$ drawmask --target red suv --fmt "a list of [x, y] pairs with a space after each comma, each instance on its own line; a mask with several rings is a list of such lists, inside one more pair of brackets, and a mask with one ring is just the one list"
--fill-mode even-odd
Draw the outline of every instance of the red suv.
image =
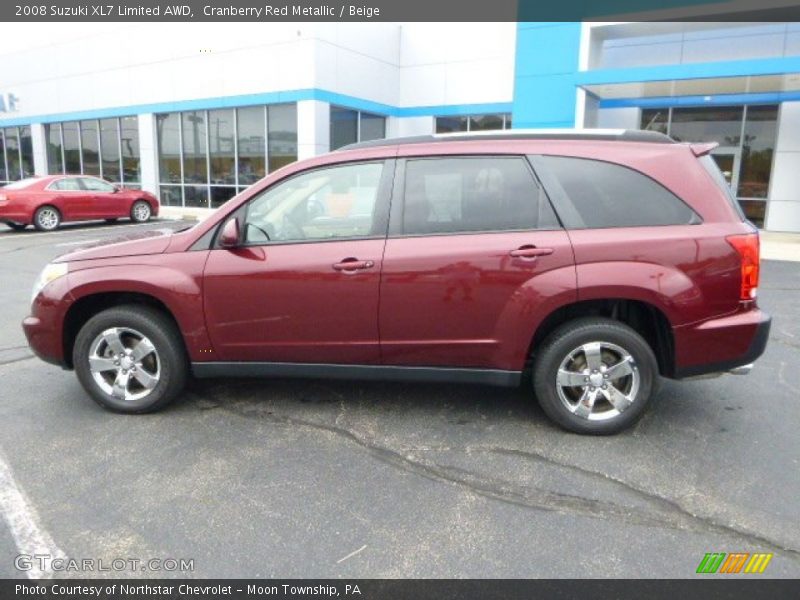
[[34, 289], [32, 313], [23, 323], [31, 347], [43, 359], [75, 370], [86, 391], [101, 405], [120, 412], [139, 413], [158, 409], [178, 397], [188, 376], [329, 377], [461, 382], [516, 386], [531, 376], [535, 394], [546, 413], [561, 426], [580, 433], [612, 434], [636, 422], [655, 393], [659, 376], [679, 379], [718, 372], [745, 372], [766, 346], [771, 318], [756, 307], [760, 245], [757, 230], [746, 221], [709, 153], [713, 145], [680, 144], [653, 132], [602, 131], [594, 133], [528, 133], [406, 138], [362, 143], [280, 169], [224, 205], [210, 218], [180, 233], [151, 232], [147, 237], [70, 253], [47, 265]]

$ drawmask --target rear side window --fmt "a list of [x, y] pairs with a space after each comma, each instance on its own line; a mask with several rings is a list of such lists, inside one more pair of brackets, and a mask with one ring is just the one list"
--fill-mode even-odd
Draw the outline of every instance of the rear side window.
[[547, 199], [523, 157], [460, 157], [410, 160], [406, 162], [404, 183], [403, 234], [425, 234], [536, 229], [554, 229], [560, 226]]
[[64, 178], [56, 181], [49, 185], [49, 189], [53, 190], [64, 191], [78, 191], [82, 189], [79, 184], [77, 178]]
[[552, 156], [535, 156], [533, 160], [539, 174], [553, 197], [561, 217], [569, 228], [601, 228], [678, 225], [700, 223], [700, 219], [692, 209], [675, 195], [660, 184], [640, 172], [617, 164], [588, 159]]

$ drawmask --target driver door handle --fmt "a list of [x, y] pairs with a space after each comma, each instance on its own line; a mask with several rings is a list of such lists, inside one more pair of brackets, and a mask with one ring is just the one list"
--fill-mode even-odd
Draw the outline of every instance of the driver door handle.
[[340, 262], [332, 264], [332, 268], [337, 271], [352, 271], [369, 269], [374, 267], [374, 261], [370, 260], [360, 260], [351, 257], [344, 259]]
[[555, 251], [551, 248], [541, 248], [530, 245], [524, 245], [509, 252], [510, 256], [517, 258], [524, 258], [533, 259], [540, 256], [551, 255]]

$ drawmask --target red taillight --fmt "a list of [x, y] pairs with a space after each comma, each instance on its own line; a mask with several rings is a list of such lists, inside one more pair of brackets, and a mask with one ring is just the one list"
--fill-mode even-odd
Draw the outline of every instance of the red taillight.
[[747, 301], [753, 300], [756, 298], [759, 279], [760, 255], [759, 237], [758, 233], [727, 236], [726, 239], [734, 248], [740, 256], [741, 262], [741, 283], [740, 300]]

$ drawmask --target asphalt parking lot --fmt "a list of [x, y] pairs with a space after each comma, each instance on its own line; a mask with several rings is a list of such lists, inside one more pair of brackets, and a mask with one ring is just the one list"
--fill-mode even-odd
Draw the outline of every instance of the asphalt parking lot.
[[176, 221], [143, 225], [70, 225], [55, 233], [13, 233], [0, 224], [0, 461], [0, 478], [16, 481], [19, 499], [0, 490], [3, 509], [21, 502], [38, 529], [23, 539], [0, 519], [0, 577], [26, 576], [14, 567], [14, 558], [38, 545], [74, 558], [194, 559], [194, 572], [134, 572], [139, 576], [271, 577], [691, 577], [706, 552], [774, 552], [764, 577], [800, 577], [800, 262], [764, 262], [760, 293], [761, 305], [775, 317], [769, 347], [750, 375], [684, 383], [666, 382], [646, 417], [632, 430], [616, 437], [591, 438], [566, 433], [552, 426], [527, 392], [474, 386], [272, 380], [224, 380], [194, 384], [178, 404], [151, 416], [122, 416], [103, 411], [84, 394], [74, 375], [32, 358], [19, 324], [28, 311], [30, 288], [46, 261], [84, 243], [140, 229], [183, 226]]

